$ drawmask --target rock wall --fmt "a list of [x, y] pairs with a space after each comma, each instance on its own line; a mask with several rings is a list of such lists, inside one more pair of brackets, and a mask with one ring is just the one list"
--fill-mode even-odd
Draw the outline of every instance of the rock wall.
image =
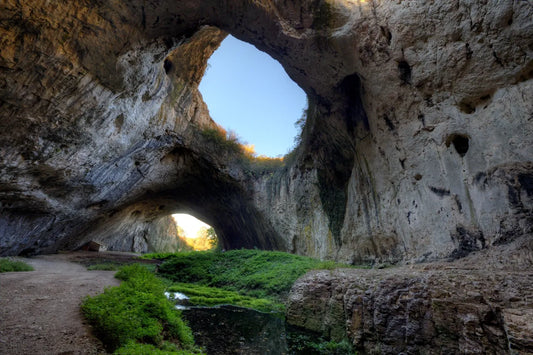
[[311, 168], [302, 164], [274, 183], [267, 179], [258, 183], [257, 190], [276, 205], [264, 204], [293, 251], [325, 258], [331, 257], [350, 262], [370, 262], [408, 260], [418, 262], [466, 255], [472, 251], [507, 242], [532, 233], [532, 119], [533, 115], [532, 58], [532, 4], [525, 2], [477, 2], [363, 1], [355, 3], [337, 2], [331, 8], [333, 21], [340, 21], [331, 31], [325, 45], [340, 51], [345, 64], [349, 62], [357, 77], [348, 76], [335, 87], [347, 96], [324, 102], [317, 99], [320, 116], [308, 130], [321, 130], [309, 133], [322, 146], [312, 147]]
[[[473, 251], [530, 237], [533, 229], [533, 146], [532, 142], [533, 94], [533, 7], [529, 1], [394, 1], [302, 0], [291, 2], [265, 1], [179, 1], [111, 3], [30, 0], [23, 3], [9, 0], [0, 5], [0, 128], [0, 254], [38, 253], [74, 248], [93, 238], [120, 249], [161, 243], [160, 219], [174, 212], [190, 212], [214, 226], [225, 248], [258, 246], [350, 262], [411, 262], [465, 256]], [[310, 105], [300, 145], [278, 170], [258, 173], [208, 133], [215, 127], [197, 89], [208, 58], [228, 32], [273, 56], [308, 94]]]
[[[407, 267], [368, 270], [342, 269], [331, 271], [313, 271], [298, 280], [290, 291], [287, 312], [287, 323], [336, 340], [349, 339], [358, 351], [367, 354], [398, 354], [403, 353], [436, 354], [529, 354], [533, 352], [533, 328], [531, 322], [533, 310], [530, 300], [533, 274], [523, 270], [531, 270], [533, 245], [531, 241], [516, 246], [516, 250], [512, 252], [501, 247], [491, 253], [477, 252], [459, 262], [451, 263], [430, 263]], [[509, 263], [510, 258], [517, 263]]]

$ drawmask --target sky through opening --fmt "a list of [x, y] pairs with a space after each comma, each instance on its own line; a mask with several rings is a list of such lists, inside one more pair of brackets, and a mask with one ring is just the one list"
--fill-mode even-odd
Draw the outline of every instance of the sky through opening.
[[211, 57], [208, 62], [208, 67], [199, 87], [201, 93], [208, 107], [213, 120], [227, 130], [234, 131], [239, 137], [241, 142], [253, 145], [257, 154], [272, 157], [282, 156], [288, 152], [294, 145], [295, 136], [299, 133], [294, 123], [301, 117], [306, 105], [306, 96], [303, 90], [289, 78], [282, 66], [267, 54], [258, 50], [253, 46], [229, 35], [222, 43], [220, 47]]
[[210, 228], [211, 226], [198, 219], [193, 216], [186, 214], [181, 213], [179, 214], [173, 214], [172, 216], [176, 224], [177, 225], [182, 228], [184, 233], [185, 233], [185, 237], [193, 239], [198, 237], [198, 232], [203, 228]]

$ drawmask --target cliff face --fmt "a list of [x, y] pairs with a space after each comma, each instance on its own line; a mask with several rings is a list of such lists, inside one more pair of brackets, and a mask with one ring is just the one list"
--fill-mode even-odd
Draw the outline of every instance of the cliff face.
[[[225, 248], [248, 247], [272, 248], [345, 261], [417, 261], [464, 256], [473, 251], [531, 236], [533, 225], [533, 99], [533, 9], [530, 2], [473, 1], [469, 2], [308, 0], [289, 2], [259, 1], [179, 1], [111, 3], [32, 0], [23, 2], [8, 1], [0, 5], [0, 143], [0, 254], [38, 253], [74, 248], [93, 238], [117, 249], [145, 250], [165, 239], [165, 217], [174, 212], [190, 212], [214, 226]], [[311, 102], [301, 144], [283, 168], [267, 173], [251, 173], [231, 151], [222, 149], [210, 133], [214, 125], [197, 89], [207, 61], [227, 32], [272, 55], [307, 93]]]
[[[533, 329], [531, 321], [533, 310], [529, 301], [531, 295], [532, 272], [517, 271], [498, 259], [510, 256], [505, 251], [497, 250], [497, 258], [485, 252], [470, 256], [460, 262], [419, 264], [414, 266], [376, 270], [341, 269], [333, 271], [313, 271], [298, 280], [291, 290], [287, 312], [287, 321], [292, 324], [338, 340], [348, 338], [357, 349], [366, 354], [390, 354], [409, 353], [432, 354], [529, 354], [533, 352]], [[531, 269], [532, 258], [520, 258], [513, 254], [522, 269]], [[530, 255], [533, 246], [531, 242], [520, 247]]]
[[352, 262], [368, 261], [429, 260], [447, 257], [462, 257], [475, 250], [509, 242], [515, 238], [532, 233], [532, 116], [533, 112], [531, 20], [532, 6], [523, 2], [375, 2], [337, 3], [331, 9], [333, 23], [323, 46], [337, 52], [342, 64], [332, 64], [354, 74], [339, 78], [333, 86], [338, 96], [330, 101], [317, 99], [313, 122], [307, 122], [309, 139], [303, 143], [311, 163], [299, 165], [277, 181], [262, 180], [257, 183], [257, 190], [269, 203], [260, 203], [287, 239], [290, 250], [324, 258], [331, 257]]

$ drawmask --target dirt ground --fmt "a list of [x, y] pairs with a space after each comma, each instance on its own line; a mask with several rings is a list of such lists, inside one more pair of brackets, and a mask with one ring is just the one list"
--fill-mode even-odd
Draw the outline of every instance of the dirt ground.
[[99, 294], [108, 286], [116, 286], [120, 282], [114, 278], [115, 271], [87, 271], [85, 267], [72, 261], [87, 261], [94, 255], [102, 255], [102, 253], [79, 252], [75, 253], [40, 256], [23, 260], [35, 268], [33, 272], [20, 272], [0, 273], [0, 354], [98, 354], [105, 353], [101, 343], [91, 334], [90, 327], [85, 321], [80, 311], [80, 305], [85, 296]]

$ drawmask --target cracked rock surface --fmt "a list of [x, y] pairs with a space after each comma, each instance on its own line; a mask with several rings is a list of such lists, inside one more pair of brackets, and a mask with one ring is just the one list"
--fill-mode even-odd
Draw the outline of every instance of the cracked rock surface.
[[[528, 250], [530, 258], [520, 258], [520, 252], [509, 253], [498, 248], [489, 255], [485, 252], [474, 253], [465, 260], [447, 263], [437, 263], [369, 270], [357, 269], [340, 269], [332, 271], [312, 271], [297, 281], [290, 292], [287, 313], [287, 323], [339, 340], [348, 338], [360, 352], [371, 354], [507, 354], [531, 354], [533, 350], [532, 303], [533, 290], [531, 286], [533, 279], [531, 251], [533, 246], [530, 241], [527, 245], [520, 245], [520, 251]], [[521, 267], [510, 265], [505, 261], [510, 257], [521, 261]]]

